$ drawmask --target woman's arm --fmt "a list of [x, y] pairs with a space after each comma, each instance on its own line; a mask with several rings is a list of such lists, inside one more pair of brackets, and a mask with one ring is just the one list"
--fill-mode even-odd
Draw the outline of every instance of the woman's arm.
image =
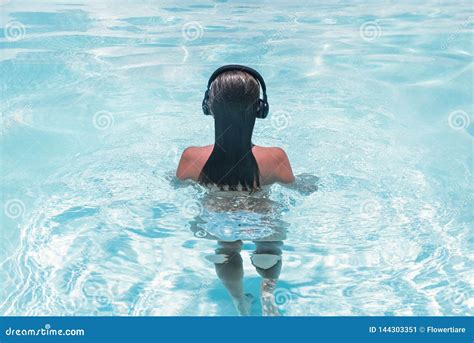
[[272, 153], [274, 154], [275, 160], [275, 164], [274, 169], [277, 176], [277, 181], [285, 184], [294, 183], [295, 179], [290, 162], [286, 153], [283, 149], [279, 148], [274, 148]]
[[192, 152], [191, 147], [187, 147], [183, 152], [180, 159], [177, 170], [176, 171], [176, 177], [180, 180], [185, 180], [189, 178], [192, 166]]
[[273, 148], [272, 154], [275, 158], [275, 162], [274, 169], [276, 177], [276, 181], [281, 184], [287, 188], [292, 189], [297, 191], [301, 194], [308, 195], [316, 191], [317, 191], [319, 178], [318, 177], [308, 173], [301, 173], [295, 177], [292, 170], [288, 157], [284, 150], [280, 148]]

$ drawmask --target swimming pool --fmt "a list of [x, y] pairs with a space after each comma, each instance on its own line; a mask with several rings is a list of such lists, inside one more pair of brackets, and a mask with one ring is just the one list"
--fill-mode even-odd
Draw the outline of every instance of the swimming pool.
[[[207, 257], [216, 247], [216, 242], [192, 226], [205, 212], [206, 191], [198, 186], [176, 184], [173, 178], [180, 152], [189, 145], [204, 145], [213, 142], [212, 119], [202, 115], [200, 106], [207, 79], [216, 67], [229, 63], [246, 64], [259, 70], [266, 80], [271, 111], [268, 119], [256, 121], [255, 144], [284, 147], [296, 172], [319, 176], [318, 191], [307, 196], [275, 184], [267, 195], [252, 201], [271, 204], [267, 220], [283, 229], [283, 267], [275, 298], [283, 315], [474, 315], [473, 218], [472, 30], [474, 23], [472, 6], [468, 1], [396, 2], [389, 4], [342, 2], [324, 5], [311, 2], [251, 1], [239, 5], [229, 2], [78, 1], [71, 3], [3, 0], [1, 13], [2, 141], [2, 227], [0, 307], [1, 315], [237, 315], [231, 301]], [[249, 259], [254, 243], [245, 240], [243, 248], [245, 290], [257, 296], [260, 279]], [[220, 216], [213, 223], [216, 228], [235, 226], [235, 217]], [[258, 226], [259, 218], [245, 212], [238, 218], [250, 226]], [[260, 315], [259, 302], [254, 303], [251, 314]]]

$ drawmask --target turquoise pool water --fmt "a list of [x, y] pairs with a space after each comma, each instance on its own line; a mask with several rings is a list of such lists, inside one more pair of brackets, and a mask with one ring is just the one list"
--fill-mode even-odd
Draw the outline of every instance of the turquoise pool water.
[[[313, 2], [249, 1], [239, 4], [223, 1], [86, 1], [2, 1], [0, 48], [2, 129], [1, 134], [1, 228], [0, 315], [236, 315], [235, 308], [207, 258], [217, 246], [206, 230], [232, 235], [238, 221], [245, 226], [248, 239], [275, 234], [283, 241], [283, 267], [276, 293], [276, 302], [283, 315], [474, 315], [473, 234], [473, 11], [470, 1], [396, 2], [336, 2], [324, 5]], [[216, 67], [229, 63], [247, 64], [259, 70], [266, 79], [271, 110], [269, 118], [257, 121], [254, 143], [286, 148], [296, 174], [308, 173], [319, 177], [317, 193], [305, 194], [274, 184], [268, 194], [226, 201], [242, 210], [225, 214], [207, 206], [217, 199], [198, 186], [177, 184], [172, 178], [180, 153], [186, 146], [210, 144], [213, 138], [212, 119], [201, 114], [200, 106], [207, 79]], [[260, 278], [248, 259], [255, 245], [246, 239], [242, 251], [245, 290], [257, 296]], [[253, 303], [252, 314], [261, 314], [259, 302]]]

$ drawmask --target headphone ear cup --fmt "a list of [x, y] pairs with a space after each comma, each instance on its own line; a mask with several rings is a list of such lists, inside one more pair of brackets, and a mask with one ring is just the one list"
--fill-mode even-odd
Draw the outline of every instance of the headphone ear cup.
[[209, 115], [211, 114], [210, 109], [208, 103], [208, 90], [206, 90], [203, 101], [202, 102], [202, 108], [204, 115]]
[[258, 106], [256, 116], [257, 118], [264, 119], [268, 114], [268, 103], [261, 99], [259, 99], [258, 104]]
[[203, 101], [202, 108], [204, 115], [210, 115], [210, 110], [208, 104], [207, 106], [207, 102]]

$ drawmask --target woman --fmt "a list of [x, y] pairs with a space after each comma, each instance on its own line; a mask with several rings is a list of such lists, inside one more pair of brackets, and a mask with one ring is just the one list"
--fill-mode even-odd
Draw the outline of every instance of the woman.
[[[190, 179], [206, 185], [217, 185], [220, 189], [258, 191], [261, 186], [277, 182], [284, 183], [290, 183], [294, 181], [294, 176], [287, 156], [283, 149], [276, 147], [263, 147], [252, 144], [252, 135], [256, 117], [265, 117], [268, 112], [268, 105], [266, 98], [265, 85], [260, 75], [252, 69], [246, 67], [230, 65], [219, 68], [210, 78], [203, 103], [204, 113], [213, 115], [215, 126], [215, 143], [202, 147], [187, 147], [183, 153], [176, 174], [180, 180]], [[264, 94], [263, 100], [259, 99], [260, 85]]]
[[[282, 148], [257, 146], [252, 143], [252, 135], [256, 118], [266, 118], [269, 109], [264, 81], [260, 74], [251, 68], [235, 65], [229, 65], [217, 69], [209, 80], [202, 106], [204, 114], [213, 116], [215, 127], [215, 143], [202, 147], [187, 147], [182, 154], [176, 174], [179, 180], [193, 180], [201, 184], [224, 191], [237, 194], [244, 192], [252, 193], [260, 191], [263, 186], [277, 182], [286, 184], [294, 182], [294, 176], [287, 155]], [[239, 313], [243, 315], [250, 314], [250, 297], [244, 294], [242, 281], [243, 275], [242, 259], [240, 253], [242, 240], [221, 240], [212, 260], [215, 264], [216, 272], [231, 295]], [[252, 256], [252, 262], [258, 272], [263, 278], [261, 289], [262, 310], [264, 315], [279, 315], [274, 301], [273, 292], [281, 270], [281, 241], [256, 241], [256, 249]], [[260, 100], [260, 86], [264, 98]]]

